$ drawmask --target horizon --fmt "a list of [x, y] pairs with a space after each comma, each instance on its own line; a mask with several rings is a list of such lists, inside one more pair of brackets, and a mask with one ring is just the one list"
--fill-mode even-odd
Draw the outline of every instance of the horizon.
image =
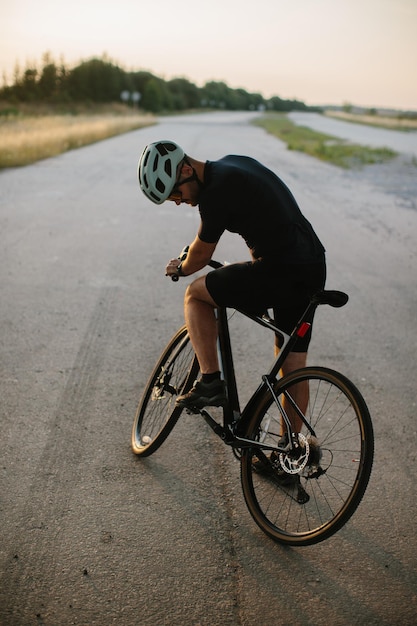
[[[116, 6], [108, 0], [72, 1], [70, 13], [60, 0], [16, 1], [2, 6], [4, 15], [0, 25], [0, 70], [11, 83], [15, 68], [39, 67], [44, 53], [49, 53], [56, 64], [62, 57], [67, 67], [73, 67], [82, 61], [105, 56], [126, 71], [148, 71], [165, 80], [182, 77], [200, 87], [209, 81], [224, 82], [232, 89], [241, 88], [250, 93], [261, 93], [266, 100], [275, 95], [286, 100], [299, 100], [310, 106], [342, 106], [348, 104], [366, 109], [417, 111], [417, 92], [414, 81], [417, 46], [415, 31], [417, 23], [417, 2], [413, 0], [316, 0], [313, 7], [308, 0], [299, 0], [296, 6], [287, 6], [284, 0], [258, 0], [256, 7], [243, 7], [235, 0], [224, 6], [217, 0], [192, 11], [180, 11], [167, 0], [160, 0], [157, 6], [132, 6], [128, 0], [120, 0]], [[200, 28], [200, 22], [204, 22], [204, 33]]]

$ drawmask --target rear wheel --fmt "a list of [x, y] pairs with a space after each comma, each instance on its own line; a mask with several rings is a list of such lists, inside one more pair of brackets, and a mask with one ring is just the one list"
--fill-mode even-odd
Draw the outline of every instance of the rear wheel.
[[[325, 368], [311, 367], [293, 372], [278, 382], [274, 390], [280, 404], [284, 404], [287, 413], [297, 409], [291, 399], [295, 396], [296, 385], [303, 382], [309, 385], [309, 403], [305, 417], [315, 434], [303, 426], [299, 435], [299, 448], [297, 453], [259, 451], [255, 448], [243, 450], [241, 461], [241, 477], [244, 496], [251, 515], [263, 531], [274, 540], [291, 545], [310, 545], [328, 538], [346, 523], [359, 505], [368, 484], [373, 460], [374, 441], [371, 419], [366, 404], [357, 388], [346, 378], [337, 372]], [[255, 410], [248, 429], [248, 437], [272, 446], [277, 446], [281, 436], [281, 414], [269, 391], [266, 391]]]
[[175, 425], [181, 413], [182, 408], [175, 407], [175, 401], [178, 395], [188, 392], [198, 374], [199, 368], [195, 354], [190, 342], [186, 328], [182, 327], [172, 338], [162, 354], [151, 375], [137, 409], [132, 430], [131, 444], [133, 452], [138, 455], [147, 456], [156, 451], [165, 440]]

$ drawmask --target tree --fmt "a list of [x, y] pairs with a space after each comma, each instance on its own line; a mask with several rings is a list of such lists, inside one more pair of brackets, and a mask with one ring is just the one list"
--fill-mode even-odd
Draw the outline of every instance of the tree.
[[230, 88], [224, 82], [210, 81], [204, 85], [202, 91], [202, 95], [204, 106], [207, 106], [211, 108], [226, 108], [226, 103], [228, 99]]
[[198, 87], [185, 78], [177, 78], [170, 80], [167, 84], [168, 90], [170, 91], [172, 98], [172, 106], [174, 110], [181, 110], [197, 108], [200, 106], [200, 91]]
[[38, 85], [39, 89], [39, 93], [41, 97], [47, 99], [51, 99], [55, 95], [58, 85], [58, 72], [57, 68], [54, 63], [50, 63], [44, 66], [40, 77]]
[[153, 76], [147, 83], [142, 95], [141, 104], [145, 110], [155, 113], [159, 113], [165, 110], [172, 110], [172, 97], [167, 87], [165, 82]]
[[37, 69], [33, 68], [29, 68], [24, 71], [22, 82], [20, 86], [24, 101], [32, 101], [36, 100], [39, 95], [37, 80], [38, 73]]
[[68, 89], [70, 97], [76, 100], [85, 100], [95, 102], [110, 102], [118, 100], [121, 92], [125, 87], [126, 80], [123, 70], [109, 62], [104, 61], [100, 59], [92, 59], [92, 60], [84, 62], [72, 70], [68, 77]]

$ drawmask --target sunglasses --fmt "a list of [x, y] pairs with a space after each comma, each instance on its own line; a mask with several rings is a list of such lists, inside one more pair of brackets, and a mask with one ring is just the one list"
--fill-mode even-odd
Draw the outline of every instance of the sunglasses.
[[168, 198], [170, 200], [177, 201], [181, 201], [182, 199], [182, 194], [180, 190], [179, 192], [179, 189], [182, 185], [192, 181], [195, 180], [195, 174], [193, 173], [192, 175], [188, 177], [181, 181], [177, 181], [174, 185], [172, 190]]
[[179, 187], [186, 183], [190, 182], [195, 179], [194, 174], [191, 176], [190, 176], [185, 179], [181, 181], [177, 181], [174, 186], [172, 191], [175, 192], [179, 189]]

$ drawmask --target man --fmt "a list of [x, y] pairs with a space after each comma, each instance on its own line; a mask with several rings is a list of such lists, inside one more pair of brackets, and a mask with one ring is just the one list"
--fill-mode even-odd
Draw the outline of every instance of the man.
[[[198, 359], [202, 376], [190, 392], [177, 398], [177, 405], [195, 410], [208, 406], [223, 406], [226, 400], [224, 384], [220, 377], [216, 343], [217, 337], [215, 310], [218, 306], [228, 306], [257, 313], [273, 308], [277, 326], [289, 334], [305, 309], [312, 294], [324, 288], [326, 270], [324, 249], [312, 227], [302, 214], [291, 192], [279, 177], [254, 159], [244, 156], [229, 155], [217, 161], [199, 161], [185, 154], [184, 150], [172, 141], [159, 141], [146, 146], [139, 161], [138, 172], [141, 189], [156, 205], [170, 199], [178, 205], [184, 203], [199, 207], [201, 221], [199, 229], [185, 260], [180, 263], [178, 258], [170, 260], [166, 268], [166, 276], [188, 276], [204, 268], [212, 257], [218, 241], [225, 230], [237, 233], [243, 237], [250, 251], [252, 261], [228, 265], [198, 278], [187, 287], [185, 295], [185, 319], [190, 338]], [[305, 366], [312, 329], [306, 336], [298, 341], [293, 352], [288, 355], [283, 368], [283, 374]], [[297, 402], [301, 408], [306, 407], [308, 399], [308, 387], [299, 385]], [[276, 354], [279, 350], [279, 338], [276, 336]], [[299, 425], [293, 423], [295, 431], [299, 431]]]

